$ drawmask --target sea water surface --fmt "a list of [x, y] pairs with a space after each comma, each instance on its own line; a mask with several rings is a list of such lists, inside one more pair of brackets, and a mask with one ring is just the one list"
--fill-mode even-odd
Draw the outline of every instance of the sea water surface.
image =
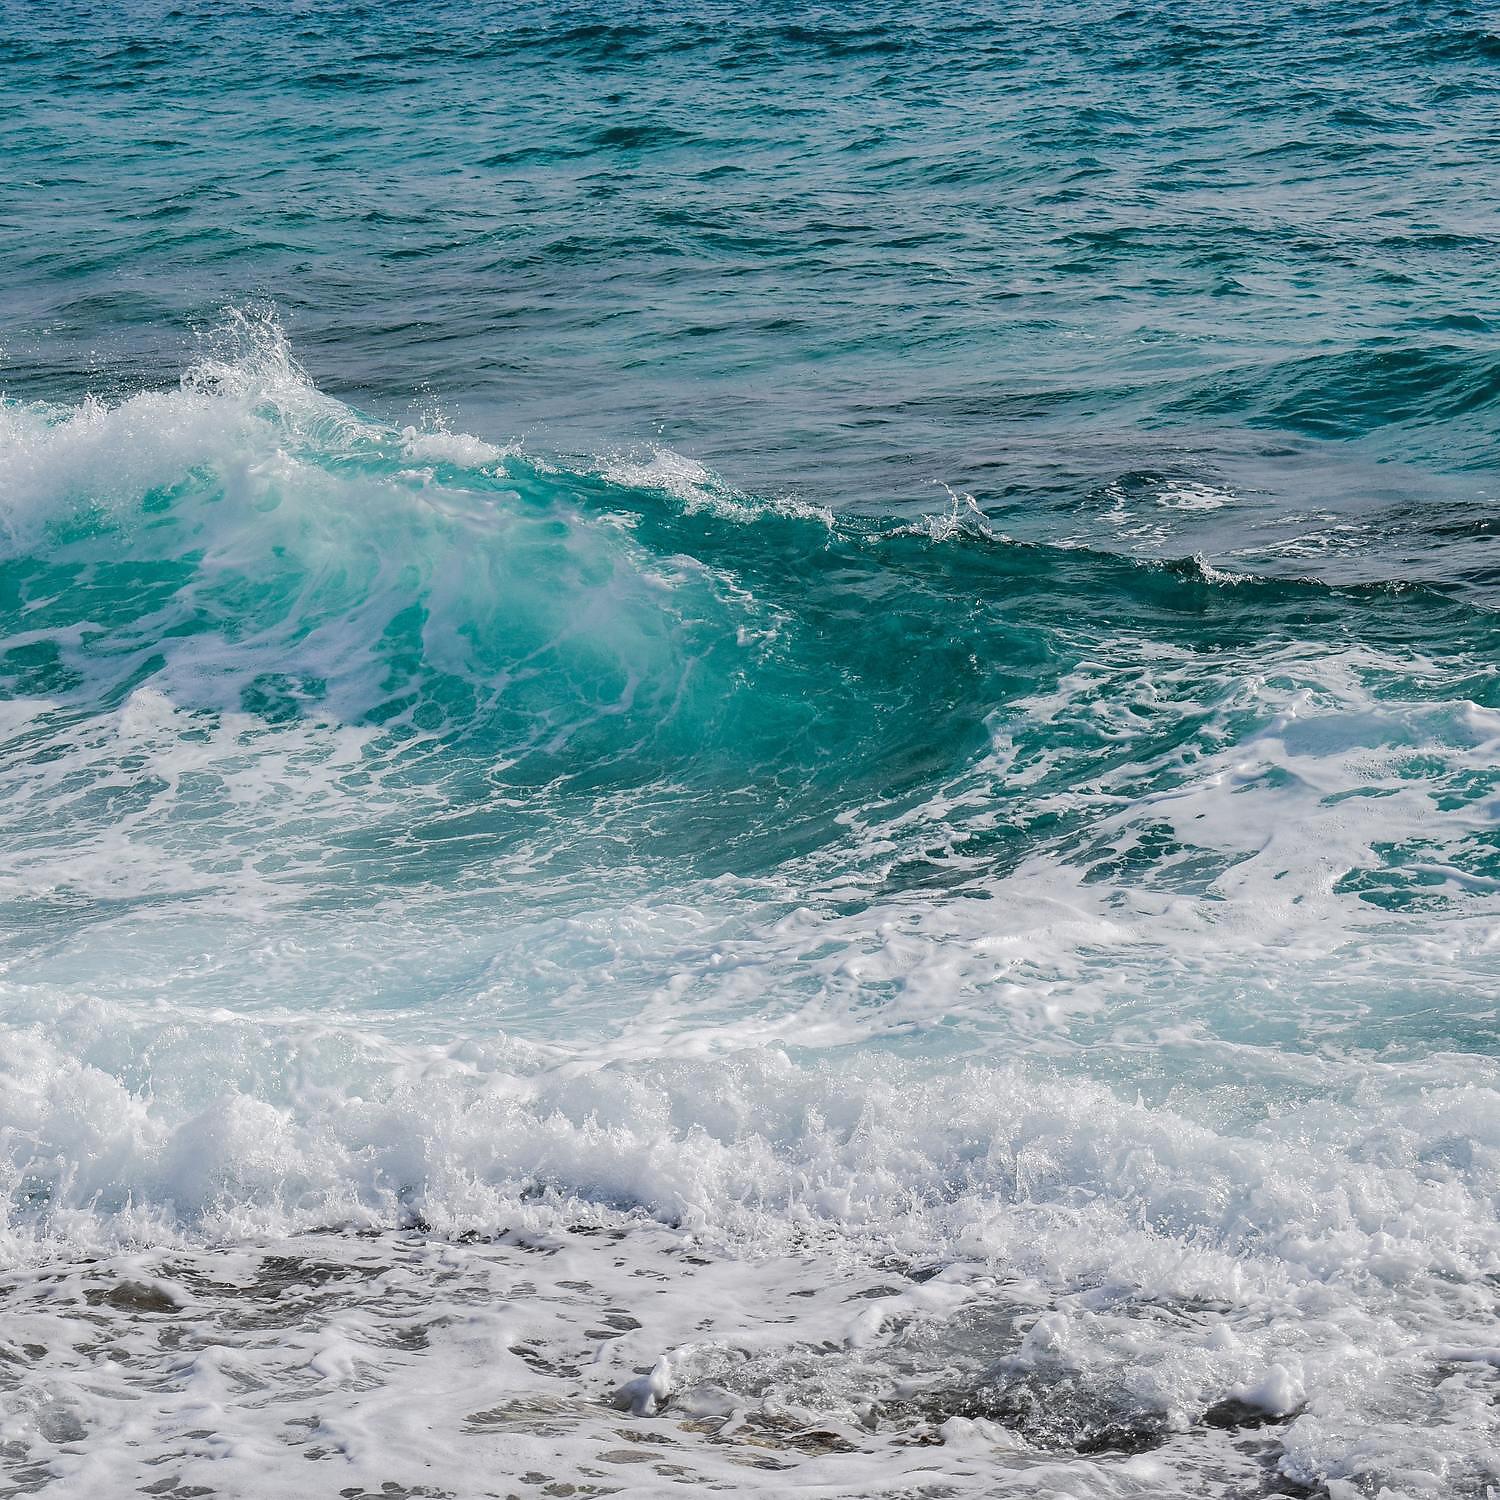
[[0, 4], [0, 1495], [446, 1496], [597, 1495], [1484, 1497], [1500, 1479], [1500, 12], [1451, 0], [951, 4], [29, 3]]

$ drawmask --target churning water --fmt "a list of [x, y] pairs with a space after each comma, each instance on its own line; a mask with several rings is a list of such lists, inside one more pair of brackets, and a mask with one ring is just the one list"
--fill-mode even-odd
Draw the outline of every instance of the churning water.
[[108, 4], [50, 10], [3, 0], [0, 107], [0, 1495], [658, 1495], [1483, 1496], [1500, 1475], [1500, 511], [1500, 18], [1459, 3], [916, 5], [911, 7]]

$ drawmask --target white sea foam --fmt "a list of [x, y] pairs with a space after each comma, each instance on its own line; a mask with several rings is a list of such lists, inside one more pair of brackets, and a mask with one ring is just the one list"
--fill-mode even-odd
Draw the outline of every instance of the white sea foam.
[[418, 430], [413, 426], [402, 430], [403, 450], [407, 457], [416, 460], [431, 460], [469, 469], [496, 468], [520, 450], [514, 446], [498, 446], [472, 435], [440, 429]]
[[1197, 512], [1215, 511], [1234, 504], [1235, 498], [1232, 493], [1210, 485], [1191, 481], [1178, 481], [1166, 485], [1156, 495], [1156, 506], [1170, 510]]
[[620, 453], [604, 459], [599, 470], [603, 478], [619, 485], [661, 493], [679, 502], [688, 512], [707, 511], [721, 518], [737, 521], [750, 521], [760, 514], [771, 513], [809, 520], [831, 527], [834, 519], [829, 509], [790, 495], [766, 499], [749, 496], [725, 484], [702, 463], [668, 448], [656, 447], [646, 457], [638, 453]]
[[[1053, 1465], [1046, 1422], [1018, 1433], [1013, 1389], [1061, 1392], [1058, 1435], [1126, 1413], [1167, 1443], [1147, 1469], [1155, 1481], [1207, 1456], [1190, 1439], [1204, 1411], [1232, 1401], [1284, 1419], [1288, 1477], [1386, 1472], [1399, 1453], [1410, 1493], [1439, 1495], [1483, 1473], [1495, 1426], [1478, 1401], [1490, 1368], [1463, 1355], [1496, 1315], [1493, 1292], [1476, 1295], [1500, 1259], [1490, 1200], [1500, 1185], [1494, 1078], [1441, 1082], [1354, 1068], [1346, 1104], [1318, 1100], [1231, 1131], [1033, 1070], [933, 1070], [888, 1060], [827, 1066], [761, 1050], [706, 1063], [623, 1064], [494, 1041], [398, 1052], [323, 1026], [254, 1027], [228, 1015], [185, 1030], [168, 1015], [129, 1020], [105, 1007], [58, 1005], [41, 1041], [7, 1052], [7, 1136], [40, 1146], [17, 1185], [75, 1252], [108, 1233], [174, 1245], [65, 1273], [17, 1270], [5, 1282], [13, 1327], [52, 1353], [7, 1404], [13, 1439], [64, 1474], [77, 1471], [74, 1426], [98, 1432], [94, 1462], [149, 1424], [191, 1477], [212, 1459], [227, 1493], [251, 1493], [253, 1462], [314, 1435], [289, 1424], [305, 1406], [347, 1432], [351, 1447], [316, 1445], [344, 1479], [408, 1482], [417, 1461], [449, 1485], [486, 1461], [489, 1444], [390, 1446], [354, 1412], [355, 1399], [394, 1409], [424, 1388], [423, 1421], [442, 1434], [473, 1412], [516, 1404], [499, 1429], [536, 1448], [540, 1472], [575, 1483], [598, 1462], [614, 1403], [661, 1424], [692, 1470], [746, 1460], [679, 1426], [683, 1417], [766, 1425], [831, 1493], [856, 1494], [871, 1481], [862, 1461], [797, 1456], [821, 1446], [870, 1456], [989, 1401], [1006, 1440], [965, 1429], [936, 1473], [1004, 1451], [1019, 1488]], [[119, 1359], [101, 1392], [94, 1358], [60, 1333], [88, 1291], [116, 1296]], [[177, 1344], [164, 1366], [135, 1286], [162, 1287], [228, 1387]], [[214, 1445], [183, 1440], [186, 1408], [265, 1381], [292, 1400], [190, 1424], [221, 1430]], [[261, 1238], [331, 1222], [375, 1225], [418, 1214], [432, 1229], [400, 1242]], [[243, 1299], [294, 1325], [269, 1351], [252, 1335], [235, 1283], [281, 1277]], [[1200, 1492], [1230, 1494], [1247, 1460], [1215, 1439], [1220, 1475]], [[512, 1236], [495, 1250], [432, 1240], [469, 1229]], [[332, 1275], [315, 1318], [287, 1290]], [[1096, 1493], [1093, 1464], [1064, 1477], [1059, 1493]], [[162, 1084], [164, 1097], [120, 1078], [124, 1058]], [[228, 1254], [192, 1250], [204, 1238], [246, 1247]], [[1130, 1494], [1128, 1463], [1103, 1463]], [[947, 1266], [936, 1284], [903, 1272]]]
[[[912, 789], [873, 778], [771, 862], [704, 869], [672, 808], [750, 807], [766, 768], [737, 747], [778, 743], [736, 694], [808, 625], [717, 557], [647, 546], [640, 497], [601, 506], [478, 438], [385, 430], [315, 392], [277, 338], [248, 332], [252, 350], [206, 360], [177, 391], [63, 411], [0, 407], [0, 498], [8, 559], [45, 556], [2, 658], [19, 688], [1, 708], [0, 1172], [4, 1175], [0, 1451], [32, 1483], [76, 1495], [163, 1479], [256, 1497], [397, 1485], [508, 1494], [559, 1483], [652, 1494], [678, 1482], [825, 1493], [1248, 1494], [1267, 1476], [1411, 1496], [1480, 1495], [1495, 1475], [1500, 1077], [1492, 1060], [1500, 893], [1488, 869], [1500, 716], [1478, 699], [1492, 663], [1345, 637], [1188, 647], [1121, 619]], [[697, 506], [755, 514], [688, 461], [662, 454], [604, 477]], [[857, 548], [1003, 546], [959, 495], [948, 514]], [[781, 771], [770, 834], [800, 791]], [[598, 779], [577, 794], [558, 789], [580, 762]], [[243, 579], [277, 584], [247, 604]]]

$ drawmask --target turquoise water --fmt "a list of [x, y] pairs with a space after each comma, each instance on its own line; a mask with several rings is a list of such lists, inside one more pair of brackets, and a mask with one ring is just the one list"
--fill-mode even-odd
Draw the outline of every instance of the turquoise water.
[[1500, 1476], [1495, 1394], [1500, 1172], [1499, 280], [1500, 20], [1460, 4], [832, 8], [100, 5], [65, 13], [0, 3], [0, 1266], [16, 1351], [0, 1343], [0, 1450], [19, 1493], [173, 1484], [229, 1494], [669, 1491], [678, 1482], [836, 1494], [1481, 1496]]

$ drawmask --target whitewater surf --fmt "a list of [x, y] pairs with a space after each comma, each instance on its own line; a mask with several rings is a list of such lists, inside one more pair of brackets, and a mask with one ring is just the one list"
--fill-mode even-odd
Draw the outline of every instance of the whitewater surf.
[[86, 12], [0, 2], [0, 1399], [0, 1497], [302, 1500], [639, 1495], [1485, 1500], [1500, 1483], [1500, 655], [1495, 28], [1460, 0], [862, 7], [861, 14], [670, 0], [649, 9], [339, 0], [315, 7], [106, 0]]

